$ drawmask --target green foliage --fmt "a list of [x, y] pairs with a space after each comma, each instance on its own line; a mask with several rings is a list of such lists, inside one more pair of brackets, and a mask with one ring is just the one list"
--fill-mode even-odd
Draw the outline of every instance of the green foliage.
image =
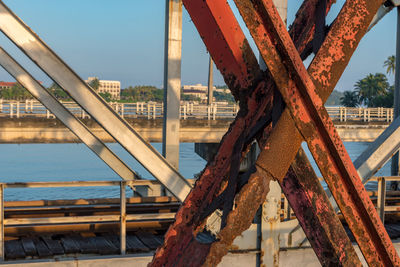
[[373, 98], [371, 106], [374, 107], [381, 107], [392, 108], [394, 104], [394, 86], [390, 86], [387, 91], [386, 94], [382, 95], [379, 95]]
[[337, 106], [341, 104], [341, 99], [343, 96], [343, 92], [342, 92], [335, 90], [331, 93], [331, 94], [327, 100], [325, 104], [327, 106]]
[[363, 104], [369, 107], [375, 107], [376, 103], [374, 99], [378, 97], [382, 97], [388, 94], [390, 86], [388, 81], [386, 75], [379, 73], [374, 74], [369, 74], [364, 78], [356, 82], [355, 86], [355, 90], [360, 101], [360, 104]]
[[184, 95], [182, 91], [181, 94], [181, 100], [184, 101], [194, 101], [201, 102], [201, 98], [197, 97], [193, 95], [185, 94]]
[[105, 101], [110, 102], [112, 100], [112, 96], [109, 92], [105, 92], [103, 93], [99, 93], [99, 94]]
[[67, 93], [59, 86], [55, 83], [52, 83], [52, 84], [48, 89], [49, 92], [58, 99], [61, 100], [66, 101], [70, 101], [71, 99]]
[[8, 89], [4, 89], [0, 91], [0, 98], [6, 99], [9, 100], [23, 100], [33, 98], [32, 96], [21, 84], [17, 83], [14, 86]]
[[98, 90], [100, 86], [100, 82], [98, 78], [97, 77], [95, 78], [89, 82], [89, 86], [92, 87], [95, 91], [99, 91]]
[[228, 89], [228, 93], [214, 92], [213, 95], [215, 97], [216, 101], [226, 101], [230, 103], [234, 103], [235, 101], [233, 96]]
[[341, 106], [342, 105], [346, 107], [357, 107], [359, 104], [359, 99], [357, 93], [354, 91], [345, 91], [340, 99]]
[[393, 56], [389, 56], [385, 61], [383, 66], [386, 67], [386, 73], [389, 74], [394, 74], [395, 72], [395, 64], [396, 58], [395, 60], [395, 55], [391, 55]]
[[149, 86], [143, 85], [145, 86], [134, 86], [136, 87], [129, 86], [128, 88], [121, 90], [121, 100], [125, 102], [125, 101], [130, 102], [141, 102], [141, 101], [145, 102], [149, 101], [162, 102], [163, 100], [163, 90], [157, 88], [157, 87], [153, 86]]

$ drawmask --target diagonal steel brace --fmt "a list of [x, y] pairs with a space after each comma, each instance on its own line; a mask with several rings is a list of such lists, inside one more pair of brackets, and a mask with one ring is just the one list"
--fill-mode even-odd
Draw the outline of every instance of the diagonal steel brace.
[[[244, 1], [236, 0], [239, 9], [264, 59], [273, 78], [285, 101], [296, 126], [308, 144], [309, 148], [351, 229], [361, 249], [365, 258], [370, 265], [381, 264], [388, 266], [396, 266], [400, 265], [400, 260], [386, 231], [353, 165], [327, 112], [323, 106], [323, 102], [316, 92], [316, 88], [311, 80], [291, 39], [271, 0], [264, 0]], [[368, 9], [363, 11], [369, 13]]]
[[[236, 40], [240, 40], [238, 45], [241, 45], [241, 38], [237, 36], [237, 29], [231, 21], [230, 15], [231, 11], [224, 9], [224, 5], [227, 6], [226, 2], [222, 1], [192, 1], [188, 0], [183, 2], [193, 18], [192, 19], [210, 52], [213, 57], [218, 56], [220, 60], [216, 60], [217, 67], [222, 70], [228, 85], [232, 88], [229, 82], [234, 81], [240, 81], [248, 76], [242, 76], [240, 72], [229, 72], [236, 66], [231, 64], [226, 64], [234, 53], [223, 53], [232, 47], [232, 38], [234, 35]], [[192, 235], [191, 230], [193, 228], [185, 226], [185, 218], [191, 220], [192, 212], [197, 209], [195, 199], [202, 194], [200, 190], [205, 188], [203, 180], [208, 179], [210, 170], [213, 173], [213, 168], [217, 168], [217, 162], [207, 167], [200, 179], [201, 184], [196, 184], [196, 195], [191, 194], [178, 213], [177, 218], [177, 222], [170, 229], [167, 234], [165, 244], [162, 249], [158, 250], [155, 259], [154, 264], [172, 264], [173, 254], [182, 250], [177, 246], [183, 245], [182, 249], [186, 246], [187, 237]], [[294, 24], [291, 29], [294, 29], [293, 33], [303, 25], [302, 29], [305, 34], [292, 34], [299, 45], [299, 49], [302, 49], [302, 42], [298, 40], [310, 40], [308, 36], [312, 28], [310, 21], [313, 21], [312, 9], [316, 1], [305, 1]], [[340, 227], [336, 230], [332, 231], [334, 235], [331, 240], [334, 246], [339, 245], [339, 249], [337, 251], [338, 255], [342, 255], [343, 251], [347, 251], [347, 257], [351, 257], [351, 249], [341, 246], [344, 240], [339, 239], [335, 241], [336, 236], [340, 231]], [[305, 229], [306, 233], [310, 229], [310, 239], [317, 241], [317, 245], [322, 247], [320, 251], [327, 247], [324, 243], [325, 241], [320, 237], [313, 237], [312, 235], [317, 229], [316, 225], [310, 225], [309, 229]], [[224, 138], [221, 143], [220, 152], [224, 153], [217, 153], [217, 158], [224, 157], [225, 153], [223, 144], [227, 141], [233, 140]], [[193, 262], [202, 257], [198, 252], [194, 258], [192, 254], [188, 253], [189, 257], [187, 259]], [[333, 221], [325, 217], [321, 217], [315, 221], [321, 220], [321, 222], [328, 219], [326, 222], [331, 222], [331, 227], [333, 227]], [[242, 57], [236, 57], [236, 61], [232, 60], [234, 64], [242, 64]], [[231, 49], [231, 51], [247, 51], [244, 49]], [[285, 180], [289, 181], [296, 179], [291, 176]], [[265, 197], [260, 193], [261, 198], [257, 202], [262, 201]], [[196, 221], [192, 221], [192, 227], [196, 227]], [[344, 264], [348, 260], [340, 256], [342, 260]], [[231, 130], [234, 131], [236, 124], [232, 124]], [[264, 188], [260, 185], [252, 189], [257, 189]], [[354, 33], [358, 32], [360, 28], [354, 28]], [[219, 15], [218, 11], [224, 14], [223, 18]], [[236, 235], [240, 233], [240, 230], [232, 237], [232, 241]], [[220, 23], [228, 24], [227, 28]], [[304, 198], [299, 200], [307, 199], [307, 195], [304, 195]], [[327, 227], [329, 236], [329, 230], [335, 229]], [[228, 132], [226, 137], [233, 134]], [[322, 212], [320, 215], [316, 214], [316, 216], [323, 216]], [[181, 257], [183, 252], [178, 252]], [[214, 180], [220, 177], [212, 177]], [[178, 244], [173, 240], [179, 240]], [[252, 195], [256, 195], [252, 190]], [[189, 214], [188, 209], [192, 210]], [[215, 29], [215, 23], [218, 27]], [[247, 202], [253, 202], [246, 199]], [[185, 215], [182, 218], [180, 214]], [[236, 222], [240, 222], [237, 218]], [[229, 74], [227, 79], [226, 74]], [[237, 90], [232, 93], [237, 93]], [[290, 194], [290, 191], [285, 192]], [[237, 79], [230, 79], [234, 77]], [[242, 216], [239, 218], [243, 220]], [[246, 226], [242, 231], [247, 228]], [[226, 41], [225, 45], [223, 41]], [[243, 42], [245, 45], [247, 42]], [[218, 51], [216, 48], [220, 48]], [[167, 255], [164, 254], [171, 253]]]

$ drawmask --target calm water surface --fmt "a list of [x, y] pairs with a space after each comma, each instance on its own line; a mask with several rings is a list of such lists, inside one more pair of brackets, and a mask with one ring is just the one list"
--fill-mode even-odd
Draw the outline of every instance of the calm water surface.
[[[93, 180], [119, 180], [118, 176], [91, 151], [84, 144], [2, 144], [0, 156], [0, 182], [62, 181]], [[119, 196], [119, 187], [86, 187], [84, 188], [24, 189], [5, 189], [5, 200], [61, 199], [115, 197]], [[204, 168], [206, 162], [194, 152], [194, 143], [183, 143], [180, 147], [180, 172], [187, 178], [192, 178]], [[117, 144], [109, 144], [109, 147], [125, 161], [129, 166], [143, 177], [148, 178], [152, 178], [148, 172]], [[345, 145], [352, 159], [355, 160], [362, 152], [367, 147], [369, 143], [361, 143], [347, 142]], [[378, 175], [390, 175], [390, 162], [379, 171]], [[161, 151], [161, 143], [153, 144], [158, 151]], [[317, 166], [312, 161], [313, 167]], [[318, 169], [316, 174], [320, 175]], [[306, 148], [305, 143], [302, 147]]]

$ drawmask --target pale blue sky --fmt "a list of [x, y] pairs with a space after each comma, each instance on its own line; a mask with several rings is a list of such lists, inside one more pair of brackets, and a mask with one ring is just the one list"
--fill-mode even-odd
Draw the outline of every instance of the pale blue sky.
[[[102, 79], [121, 80], [123, 88], [132, 85], [152, 84], [160, 87], [163, 82], [164, 26], [164, 18], [165, 0], [148, 0], [144, 1], [132, 0], [5, 0], [4, 2], [80, 75], [84, 80], [89, 76], [97, 76]], [[395, 52], [396, 12], [392, 11], [363, 39], [336, 89], [342, 90], [352, 90], [354, 83], [369, 73], [384, 72], [383, 61]], [[183, 33], [182, 84], [207, 83], [208, 54], [188, 14], [184, 10], [183, 19]], [[0, 33], [0, 44], [14, 56], [38, 79], [49, 83], [49, 79], [20, 53], [4, 36]], [[295, 12], [302, 1], [296, 0], [289, 0], [288, 20], [289, 24], [293, 21]], [[338, 0], [329, 17], [331, 21], [340, 9], [344, 1]], [[13, 80], [4, 71], [0, 69], [0, 80]], [[215, 70], [215, 84], [224, 84], [222, 77]]]

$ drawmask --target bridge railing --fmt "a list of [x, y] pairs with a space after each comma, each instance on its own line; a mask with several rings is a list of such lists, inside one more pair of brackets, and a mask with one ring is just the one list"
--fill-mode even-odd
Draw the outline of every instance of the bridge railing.
[[[160, 213], [127, 214], [127, 208], [126, 186], [137, 189], [140, 187], [148, 187], [153, 192], [152, 196], [160, 196], [161, 186], [159, 182], [155, 180], [135, 180], [133, 181], [78, 181], [56, 182], [38, 182], [16, 183], [0, 183], [0, 260], [4, 260], [4, 241], [5, 227], [20, 227], [42, 225], [55, 225], [76, 224], [83, 223], [88, 224], [109, 222], [110, 223], [119, 223], [120, 227], [120, 254], [126, 254], [126, 233], [127, 221], [169, 220], [173, 220], [175, 216], [175, 212]], [[72, 216], [67, 216], [45, 217], [41, 216], [36, 218], [27, 217], [20, 218], [14, 217], [5, 218], [5, 208], [4, 193], [5, 189], [32, 188], [62, 188], [85, 187], [100, 187], [103, 186], [114, 186], [119, 187], [119, 215], [115, 214]], [[398, 205], [386, 205], [386, 182], [393, 181], [400, 181], [400, 177], [373, 177], [371, 181], [378, 181], [378, 190], [370, 192], [372, 197], [376, 197], [378, 213], [383, 220], [384, 212], [398, 212], [400, 209]], [[282, 222], [288, 222], [295, 217], [284, 195], [282, 193], [282, 202], [280, 213]], [[189, 179], [190, 183], [194, 183], [195, 179]], [[26, 203], [23, 203], [24, 209], [26, 209]], [[60, 200], [56, 201], [60, 206]], [[89, 203], [95, 203], [92, 199]], [[395, 194], [396, 200], [399, 195]]]
[[[224, 119], [234, 119], [239, 109], [239, 105], [235, 103], [234, 104], [222, 103], [215, 103], [208, 105], [190, 102], [182, 102], [180, 108], [181, 119], [205, 119], [209, 120]], [[334, 121], [346, 122], [347, 121], [370, 122], [393, 122], [393, 109], [380, 107], [374, 108], [359, 108], [337, 107], [326, 107], [329, 114]], [[23, 101], [6, 100], [0, 99], [0, 115], [7, 116], [11, 118], [30, 117], [44, 117], [49, 119], [56, 118], [40, 102], [31, 99]], [[163, 114], [163, 103], [150, 102], [122, 103], [112, 102], [108, 104], [123, 117], [130, 118], [138, 118], [153, 119], [162, 118]], [[70, 102], [62, 101], [63, 105], [72, 113], [76, 116], [84, 119], [90, 117], [79, 105], [74, 102]]]
[[[171, 220], [175, 218], [175, 213], [171, 212], [167, 213], [154, 213], [132, 214], [127, 214], [126, 207], [127, 204], [126, 189], [127, 185], [132, 188], [141, 187], [147, 187], [151, 189], [153, 187], [160, 187], [160, 183], [158, 181], [150, 180], [136, 180], [132, 181], [77, 181], [55, 182], [38, 182], [16, 183], [0, 183], [0, 260], [4, 260], [4, 241], [5, 227], [10, 226], [22, 226], [43, 225], [66, 224], [89, 223], [119, 222], [120, 226], [120, 254], [126, 254], [126, 225], [127, 221]], [[77, 216], [50, 217], [26, 218], [5, 218], [4, 189], [29, 188], [60, 188], [83, 187], [103, 187], [105, 186], [118, 186], [120, 189], [119, 199], [120, 198], [120, 215], [99, 215]], [[192, 183], [194, 181], [189, 179]]]

